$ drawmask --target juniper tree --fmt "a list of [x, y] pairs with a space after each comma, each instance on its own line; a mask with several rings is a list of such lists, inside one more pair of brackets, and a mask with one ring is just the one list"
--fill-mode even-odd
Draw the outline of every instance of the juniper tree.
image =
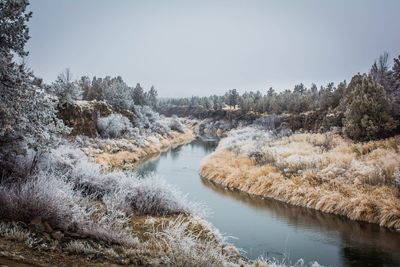
[[344, 131], [347, 136], [355, 140], [364, 141], [386, 136], [395, 128], [395, 123], [390, 114], [390, 105], [384, 89], [380, 84], [373, 80], [371, 76], [363, 75], [358, 74], [354, 76], [346, 90], [344, 101], [344, 105], [346, 109], [344, 121], [343, 120]]
[[121, 76], [111, 79], [108, 77], [106, 77], [106, 83], [102, 85], [102, 92], [104, 96], [104, 100], [111, 105], [120, 108], [129, 109], [133, 108], [134, 102], [132, 95], [132, 90], [123, 80]]
[[139, 83], [138, 82], [136, 86], [133, 90], [132, 97], [135, 105], [145, 105], [145, 96], [143, 88], [141, 87]]
[[16, 156], [23, 154], [29, 149], [38, 152], [48, 149], [57, 143], [59, 134], [65, 132], [66, 129], [63, 124], [56, 116], [56, 100], [44, 92], [44, 89], [37, 86], [42, 85], [24, 65], [16, 63], [14, 56], [23, 57], [29, 54], [25, 49], [25, 45], [29, 37], [29, 33], [27, 23], [32, 14], [25, 10], [29, 2], [25, 0], [17, 1], [8, 0], [10, 1], [0, 1], [0, 168], [4, 174], [10, 174], [15, 168], [13, 167]]
[[396, 117], [400, 117], [400, 56], [397, 56], [399, 57], [394, 59], [394, 64], [392, 68], [391, 88], [390, 92], [390, 96], [392, 103], [393, 109], [393, 113]]
[[387, 93], [390, 93], [391, 89], [391, 79], [392, 73], [389, 67], [388, 57], [389, 57], [388, 53], [386, 52], [379, 56], [379, 57], [378, 61], [375, 61], [370, 70], [370, 75], [374, 81], [378, 83], [383, 86]]
[[157, 98], [158, 94], [154, 87], [155, 86], [151, 86], [151, 87], [147, 94], [146, 93], [147, 99], [145, 102], [149, 105], [154, 108], [156, 108], [157, 104]]

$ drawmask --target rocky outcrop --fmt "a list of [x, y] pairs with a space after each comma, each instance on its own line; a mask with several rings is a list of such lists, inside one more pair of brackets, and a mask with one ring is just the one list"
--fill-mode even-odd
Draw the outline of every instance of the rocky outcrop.
[[71, 135], [84, 135], [90, 137], [97, 137], [98, 135], [96, 124], [97, 124], [97, 118], [110, 115], [113, 111], [110, 105], [102, 101], [76, 101], [72, 103], [64, 103], [58, 107], [58, 113], [59, 117], [63, 120], [66, 125], [72, 128]]

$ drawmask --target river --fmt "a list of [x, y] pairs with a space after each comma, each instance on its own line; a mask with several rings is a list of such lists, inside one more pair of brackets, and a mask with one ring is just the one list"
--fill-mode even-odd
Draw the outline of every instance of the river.
[[343, 217], [327, 214], [313, 210], [289, 205], [278, 201], [253, 197], [243, 193], [228, 191], [203, 179], [199, 175], [199, 169], [201, 160], [214, 151], [216, 144], [196, 140], [191, 143], [161, 154], [158, 158], [147, 161], [138, 167], [137, 171], [140, 175], [155, 174], [165, 178], [168, 182], [177, 186], [192, 200], [204, 203], [212, 212], [211, 216], [206, 219], [214, 224], [221, 232], [234, 237], [229, 241], [244, 250], [243, 255], [254, 260], [260, 256], [274, 258], [281, 261], [294, 263], [301, 258], [307, 263], [314, 260], [325, 266], [400, 266], [400, 233], [395, 231], [372, 224], [352, 221]]

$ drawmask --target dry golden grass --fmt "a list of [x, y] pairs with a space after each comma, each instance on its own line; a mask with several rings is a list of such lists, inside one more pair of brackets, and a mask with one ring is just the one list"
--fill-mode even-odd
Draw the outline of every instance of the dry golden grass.
[[[158, 154], [162, 152], [167, 150], [192, 141], [195, 137], [194, 133], [192, 129], [188, 128], [182, 133], [174, 131], [169, 134], [169, 136], [160, 136], [159, 139], [155, 137], [151, 137], [147, 140], [146, 145], [140, 147], [138, 146], [134, 146], [128, 149], [121, 148], [114, 152], [117, 149], [107, 149], [95, 154], [96, 163], [102, 164], [112, 168], [131, 169], [135, 167], [140, 161], [144, 159]], [[131, 140], [124, 140], [129, 143]]]
[[364, 143], [354, 143], [334, 134], [295, 134], [288, 137], [268, 141], [262, 144], [261, 150], [263, 154], [274, 158], [260, 164], [249, 158], [247, 151], [241, 150], [242, 144], [235, 143], [234, 147], [225, 146], [219, 148], [202, 162], [200, 174], [205, 178], [232, 189], [237, 189], [251, 194], [276, 199], [294, 205], [301, 206], [339, 215], [343, 215], [351, 219], [365, 221], [388, 227], [400, 228], [400, 193], [396, 178], [400, 164], [399, 137], [379, 141]]

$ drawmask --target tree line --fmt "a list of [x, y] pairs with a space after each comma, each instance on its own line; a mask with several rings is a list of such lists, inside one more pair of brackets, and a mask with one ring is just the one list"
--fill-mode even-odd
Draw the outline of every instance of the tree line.
[[107, 76], [103, 78], [94, 77], [91, 79], [87, 76], [83, 76], [78, 80], [73, 79], [70, 69], [66, 68], [62, 73], [58, 75], [57, 80], [49, 85], [40, 85], [49, 93], [57, 97], [61, 104], [78, 100], [90, 100], [104, 101], [116, 107], [130, 109], [135, 105], [156, 107], [158, 100], [157, 98], [158, 94], [157, 90], [153, 86], [147, 91], [144, 90], [138, 82], [135, 87], [128, 86], [123, 80], [121, 76], [113, 77]]
[[264, 93], [260, 91], [247, 91], [240, 95], [236, 89], [229, 90], [223, 95], [213, 95], [206, 97], [193, 96], [188, 98], [173, 98], [160, 100], [159, 106], [164, 108], [185, 107], [190, 109], [199, 107], [206, 111], [217, 111], [229, 109], [238, 109], [237, 112], [254, 112], [262, 114], [297, 114], [312, 111], [331, 113], [339, 112], [343, 113], [343, 120], [344, 132], [350, 137], [356, 140], [367, 140], [379, 138], [393, 134], [398, 125], [398, 120], [400, 116], [400, 56], [394, 59], [392, 66], [390, 66], [388, 53], [384, 53], [373, 64], [368, 73], [354, 75], [349, 83], [343, 81], [336, 85], [332, 82], [320, 87], [313, 83], [309, 88], [302, 83], [295, 85], [293, 89], [288, 89], [278, 93], [272, 88], [267, 89]]

